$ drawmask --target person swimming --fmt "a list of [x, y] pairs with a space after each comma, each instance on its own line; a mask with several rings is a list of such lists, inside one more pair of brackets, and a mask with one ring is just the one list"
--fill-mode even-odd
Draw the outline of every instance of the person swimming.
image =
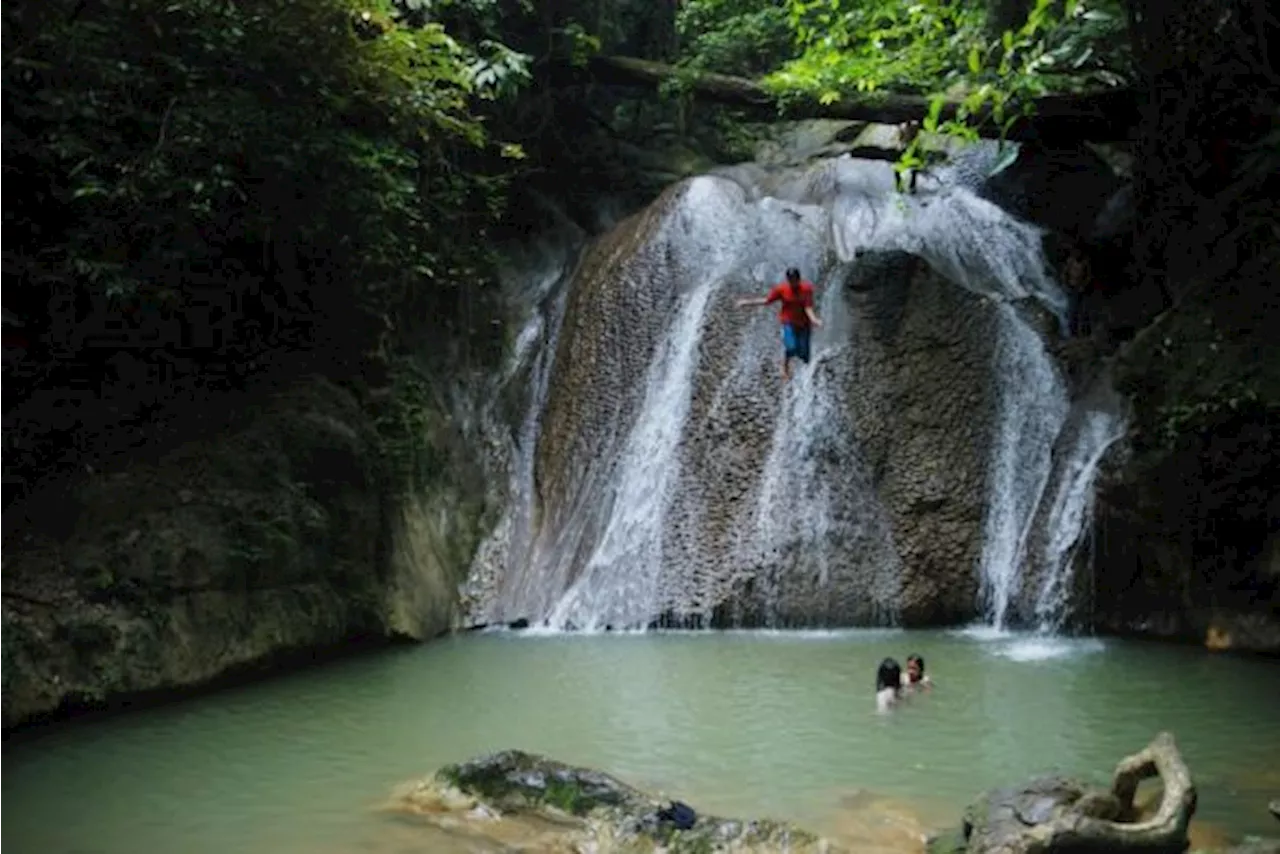
[[920, 654], [910, 654], [907, 659], [907, 669], [902, 675], [902, 687], [917, 690], [929, 690], [932, 686], [932, 680], [925, 672], [925, 662]]
[[903, 682], [903, 677], [900, 665], [896, 660], [890, 657], [885, 659], [880, 663], [876, 677], [876, 697], [877, 711], [883, 713], [890, 711], [898, 703]]

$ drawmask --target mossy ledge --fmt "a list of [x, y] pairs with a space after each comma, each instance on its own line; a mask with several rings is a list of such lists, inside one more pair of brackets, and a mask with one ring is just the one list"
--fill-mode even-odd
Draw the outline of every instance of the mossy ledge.
[[410, 812], [434, 821], [447, 814], [456, 822], [460, 816], [475, 823], [472, 831], [483, 835], [486, 826], [513, 816], [532, 814], [572, 823], [567, 832], [576, 838], [577, 850], [633, 852], [664, 851], [674, 854], [695, 854], [723, 850], [812, 852], [836, 850], [829, 841], [789, 824], [769, 819], [751, 820], [728, 819], [699, 813], [693, 827], [682, 830], [658, 816], [666, 801], [635, 788], [603, 772], [569, 765], [521, 750], [506, 750], [443, 768], [430, 778], [411, 785], [396, 795], [395, 810]]

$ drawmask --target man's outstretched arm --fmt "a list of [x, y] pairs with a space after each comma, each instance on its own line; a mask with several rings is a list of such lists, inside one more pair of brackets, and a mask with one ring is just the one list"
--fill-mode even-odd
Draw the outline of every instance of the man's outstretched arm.
[[812, 326], [816, 327], [820, 327], [822, 324], [820, 320], [817, 316], [812, 307], [806, 306], [804, 310]]
[[737, 300], [736, 303], [739, 307], [758, 306], [762, 306], [768, 304], [770, 298], [766, 297], [753, 297], [749, 298], [742, 298]]

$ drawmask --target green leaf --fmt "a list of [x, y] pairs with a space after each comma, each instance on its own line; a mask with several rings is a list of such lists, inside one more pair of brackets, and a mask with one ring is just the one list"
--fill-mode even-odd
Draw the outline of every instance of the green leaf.
[[946, 99], [943, 94], [938, 94], [931, 99], [929, 110], [922, 125], [924, 130], [930, 132], [935, 132], [938, 127], [938, 121]]
[[1001, 143], [998, 156], [996, 161], [988, 172], [988, 177], [994, 177], [1007, 169], [1017, 160], [1019, 153], [1019, 148], [1016, 144], [1008, 143]]

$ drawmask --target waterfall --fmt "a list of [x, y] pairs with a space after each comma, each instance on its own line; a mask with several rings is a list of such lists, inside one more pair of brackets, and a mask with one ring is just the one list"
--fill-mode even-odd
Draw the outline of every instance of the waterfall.
[[1094, 487], [1100, 464], [1109, 449], [1124, 436], [1127, 424], [1122, 414], [1119, 399], [1104, 374], [1094, 393], [1085, 396], [1072, 413], [1060, 439], [1052, 488], [1044, 502], [1039, 528], [1042, 533], [1039, 552], [1034, 557], [1033, 574], [1039, 574], [1039, 582], [1033, 605], [1034, 620], [1039, 632], [1051, 634], [1061, 633], [1070, 618], [1079, 548], [1088, 535], [1092, 523]]
[[[553, 361], [553, 356], [565, 310], [567, 291], [564, 285], [570, 273], [576, 251], [576, 235], [565, 235], [542, 245], [533, 259], [521, 257], [504, 272], [503, 280], [508, 293], [508, 302], [525, 312], [524, 321], [512, 347], [512, 353], [497, 381], [484, 389], [487, 438], [498, 450], [494, 474], [505, 471], [506, 491], [492, 497], [503, 508], [497, 524], [476, 550], [466, 583], [460, 588], [464, 603], [482, 601], [505, 582], [520, 585], [537, 583], [532, 574], [509, 572], [511, 565], [528, 554], [533, 537], [536, 500], [534, 493], [535, 454]], [[495, 405], [512, 386], [522, 385], [526, 400], [517, 430], [513, 434], [504, 429]], [[472, 619], [488, 619], [482, 612], [469, 615]]]
[[1008, 304], [999, 307], [998, 340], [993, 369], [999, 389], [997, 423], [992, 450], [988, 508], [980, 573], [984, 615], [990, 626], [1004, 629], [1010, 603], [1018, 592], [1027, 541], [1036, 512], [1050, 475], [1053, 446], [1069, 409], [1066, 389], [1039, 336]]
[[662, 525], [679, 463], [677, 448], [689, 407], [692, 373], [696, 366], [696, 334], [702, 323], [712, 288], [705, 283], [686, 298], [651, 368], [641, 413], [627, 444], [613, 514], [582, 574], [551, 613], [549, 623], [557, 628], [567, 626], [590, 630], [609, 626], [630, 627], [647, 623], [660, 609], [657, 585], [663, 560]]
[[[971, 175], [936, 176], [920, 196], [898, 196], [888, 164], [836, 158], [793, 169], [744, 164], [683, 182], [587, 246], [578, 264], [545, 273], [540, 307], [522, 331], [505, 382], [529, 387], [519, 418], [509, 422], [505, 514], [476, 558], [467, 590], [472, 621], [527, 621], [554, 629], [642, 628], [656, 621], [774, 626], [879, 625], [964, 619], [979, 601], [987, 621], [998, 627], [1034, 616], [1047, 626], [1062, 626], [1098, 460], [1124, 427], [1118, 417], [1072, 409], [1064, 376], [1043, 342], [1045, 320], [1065, 322], [1066, 298], [1045, 267], [1039, 231], [976, 195]], [[738, 309], [736, 298], [763, 294], [791, 265], [817, 284], [823, 326], [813, 334], [813, 359], [783, 385], [775, 309]], [[873, 269], [866, 264], [897, 252], [909, 261]]]
[[[834, 566], [848, 562], [848, 551], [862, 548], [874, 555], [852, 585], [845, 579], [846, 593], [861, 599], [860, 622], [888, 626], [896, 623], [901, 561], [892, 544], [892, 528], [879, 502], [867, 499], [874, 493], [865, 466], [848, 437], [854, 428], [847, 415], [851, 382], [844, 376], [851, 345], [839, 341], [849, 334], [849, 319], [842, 288], [827, 287], [819, 306], [826, 333], [817, 340], [811, 365], [800, 366], [785, 389], [759, 482], [757, 497], [741, 528], [739, 560], [758, 567], [768, 567], [772, 555], [786, 554], [789, 576], [807, 578], [815, 590], [829, 590]], [[764, 626], [773, 628], [829, 622], [824, 608], [802, 618], [785, 612], [777, 572], [759, 575]]]

